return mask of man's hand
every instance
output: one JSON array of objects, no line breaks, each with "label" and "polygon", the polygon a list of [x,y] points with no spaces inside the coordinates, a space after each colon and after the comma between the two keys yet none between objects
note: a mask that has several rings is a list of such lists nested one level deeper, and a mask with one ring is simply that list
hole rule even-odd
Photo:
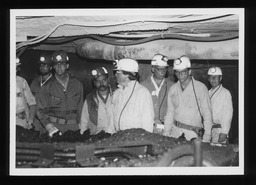
[{"label": "man's hand", "polygon": [[58,135],[62,135],[62,133],[58,131],[60,130],[58,129],[51,123],[47,125],[46,124],[46,129],[48,132],[50,137],[52,137],[55,133],[59,132]]}]

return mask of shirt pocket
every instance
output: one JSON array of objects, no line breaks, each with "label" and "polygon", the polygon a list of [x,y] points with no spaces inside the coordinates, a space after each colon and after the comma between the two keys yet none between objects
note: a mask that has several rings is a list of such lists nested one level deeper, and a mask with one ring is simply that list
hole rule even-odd
[{"label": "shirt pocket", "polygon": [[180,103],[178,95],[172,94],[170,97],[171,100],[175,109],[178,107]]},{"label": "shirt pocket", "polygon": [[61,103],[61,99],[58,97],[51,95],[50,96],[50,102],[52,107],[59,107]]},{"label": "shirt pocket", "polygon": [[72,95],[72,100],[77,103],[78,102],[80,98],[80,94],[78,93]]}]

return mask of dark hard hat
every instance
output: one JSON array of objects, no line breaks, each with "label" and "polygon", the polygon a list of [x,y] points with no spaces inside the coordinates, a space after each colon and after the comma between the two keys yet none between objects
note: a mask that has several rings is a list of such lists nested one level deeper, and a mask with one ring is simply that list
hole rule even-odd
[{"label": "dark hard hat", "polygon": [[51,65],[52,64],[51,57],[51,56],[46,54],[42,54],[39,59],[38,63],[41,64],[46,64]]},{"label": "dark hard hat", "polygon": [[52,58],[51,59],[53,63],[58,63],[65,62],[69,61],[69,57],[68,57],[66,52],[63,50],[58,50],[60,51],[56,51],[52,54]]},{"label": "dark hard hat", "polygon": [[92,73],[92,76],[96,78],[101,75],[108,75],[108,70],[107,72],[106,68],[103,67],[99,67],[97,68],[93,70],[92,69],[91,75]]}]

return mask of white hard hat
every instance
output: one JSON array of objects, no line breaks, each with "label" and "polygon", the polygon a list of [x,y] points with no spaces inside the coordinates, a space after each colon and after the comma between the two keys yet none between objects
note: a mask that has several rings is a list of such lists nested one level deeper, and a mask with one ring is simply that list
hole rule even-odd
[{"label": "white hard hat", "polygon": [[183,70],[187,68],[191,68],[191,63],[189,58],[185,56],[183,56],[174,60],[173,69],[173,70],[177,70],[179,71]]},{"label": "white hard hat", "polygon": [[129,72],[138,72],[139,66],[137,61],[133,59],[129,58],[124,58],[120,60],[118,61],[119,60],[115,60],[116,62],[116,69],[113,70],[121,70]]},{"label": "white hard hat", "polygon": [[167,57],[161,54],[158,54],[154,55],[153,59],[152,57],[151,65],[155,66],[159,66],[166,67],[168,66],[168,62],[167,64],[168,58]]},{"label": "white hard hat", "polygon": [[21,63],[20,64],[20,59],[18,58],[16,58],[16,66],[20,65]]},{"label": "white hard hat", "polygon": [[222,75],[222,70],[218,67],[211,67],[210,69],[209,67],[208,74],[209,75]]}]

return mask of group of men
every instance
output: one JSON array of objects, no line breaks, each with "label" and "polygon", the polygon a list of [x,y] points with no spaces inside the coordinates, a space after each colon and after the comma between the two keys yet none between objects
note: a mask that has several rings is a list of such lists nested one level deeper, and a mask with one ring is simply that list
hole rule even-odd
[{"label": "group of men", "polygon": [[[178,138],[182,136],[187,140],[195,138],[201,138],[204,142],[224,143],[228,143],[228,135],[231,125],[233,113],[232,98],[230,92],[221,85],[222,75],[222,70],[218,67],[211,67],[208,71],[208,79],[211,85],[209,92],[207,88],[202,82],[195,80],[191,73],[191,63],[189,58],[185,56],[175,59],[173,65],[173,70],[178,80],[176,83],[167,78],[167,72],[169,68],[168,58],[161,54],[154,55],[151,62],[151,75],[143,81],[139,82],[139,65],[136,60],[129,58],[125,58],[115,61],[116,65],[113,71],[115,75],[117,84],[117,88],[113,90],[110,84],[109,73],[105,67],[98,67],[91,72],[95,89],[87,95],[85,100],[83,100],[83,84],[68,72],[69,64],[69,57],[65,51],[61,50],[55,52],[50,56],[44,55],[40,57],[40,76],[33,81],[30,87],[31,93],[25,79],[17,76],[17,96],[16,117],[17,125],[21,125],[29,129],[33,125],[36,129],[42,133],[47,132],[51,138],[56,135],[60,135],[68,130],[79,130],[82,135],[84,131],[89,129],[91,134],[96,134],[102,131],[112,134],[122,130],[133,128],[142,128],[149,132],[153,132],[167,136]],[[26,89],[24,95],[20,95],[21,88]],[[27,116],[19,116],[23,110]],[[17,100],[23,96],[24,102]],[[16,65],[17,69],[20,65],[19,61]],[[23,87],[19,86],[23,83]]]}]

